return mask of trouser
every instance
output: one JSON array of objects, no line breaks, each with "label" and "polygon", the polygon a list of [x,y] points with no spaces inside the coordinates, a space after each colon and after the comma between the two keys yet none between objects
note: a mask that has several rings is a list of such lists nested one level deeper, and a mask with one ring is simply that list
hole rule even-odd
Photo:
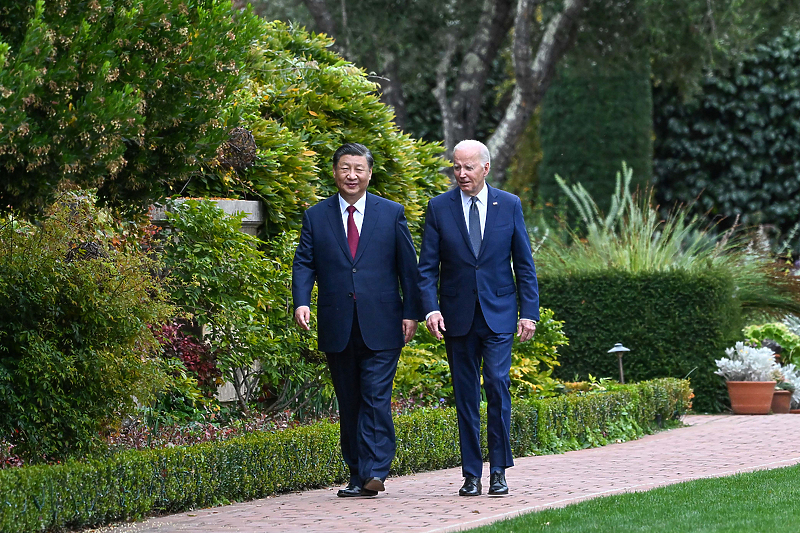
[{"label": "trouser", "polygon": [[354,313],[351,335],[348,344],[342,352],[326,354],[339,407],[340,421],[340,439],[343,458],[350,470],[350,482],[360,485],[370,477],[386,479],[396,450],[395,432],[391,412],[392,386],[401,349],[371,351],[364,342],[358,322],[357,312]]},{"label": "trouser", "polygon": [[510,442],[511,397],[509,389],[510,385],[511,348],[513,341],[513,333],[496,334],[487,325],[479,304],[477,302],[472,326],[466,335],[445,337],[446,348],[453,381],[458,423],[463,475],[481,477],[483,461],[480,445],[480,406],[481,396],[480,385],[481,363],[483,364],[483,377],[487,403],[487,439],[490,468],[507,468],[514,465]]}]

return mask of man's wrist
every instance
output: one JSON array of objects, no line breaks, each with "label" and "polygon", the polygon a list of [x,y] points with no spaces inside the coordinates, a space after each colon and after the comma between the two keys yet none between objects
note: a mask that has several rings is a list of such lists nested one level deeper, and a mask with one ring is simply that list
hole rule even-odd
[{"label": "man's wrist", "polygon": [[425,317],[425,321],[426,321],[432,316],[435,314],[440,314],[442,313],[438,310],[435,310],[428,313]]}]

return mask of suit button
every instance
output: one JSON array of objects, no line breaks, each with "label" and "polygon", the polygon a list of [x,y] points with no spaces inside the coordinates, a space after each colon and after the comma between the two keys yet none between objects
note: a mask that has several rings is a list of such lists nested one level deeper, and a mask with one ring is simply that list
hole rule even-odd
[{"label": "suit button", "polygon": [[355,269],[354,267],[352,270],[353,273],[356,273],[357,271],[356,267]]},{"label": "suit button", "polygon": [[477,290],[475,289],[472,290],[473,294],[477,294]]},{"label": "suit button", "polygon": [[347,296],[352,298],[353,296],[353,292],[349,292],[348,294],[349,295]]},{"label": "suit button", "polygon": [[479,270],[480,268],[477,264],[475,267],[476,270]]}]

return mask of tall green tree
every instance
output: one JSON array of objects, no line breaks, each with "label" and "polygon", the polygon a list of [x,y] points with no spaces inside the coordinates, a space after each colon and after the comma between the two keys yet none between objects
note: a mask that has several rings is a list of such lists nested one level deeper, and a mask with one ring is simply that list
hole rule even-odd
[{"label": "tall green tree", "polygon": [[0,205],[33,215],[51,202],[57,189],[66,184],[97,188],[100,200],[113,204],[132,203],[140,206],[172,189],[180,189],[185,181],[204,164],[213,159],[236,119],[235,113],[225,113],[234,91],[241,86],[251,44],[259,29],[257,17],[246,12],[236,15],[228,0],[65,0],[58,2],[35,1],[3,2],[0,12]]}]

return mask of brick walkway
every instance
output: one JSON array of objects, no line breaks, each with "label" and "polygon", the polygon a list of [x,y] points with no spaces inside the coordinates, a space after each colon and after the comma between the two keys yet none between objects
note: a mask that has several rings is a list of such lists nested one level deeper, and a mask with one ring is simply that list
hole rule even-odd
[{"label": "brick walkway", "polygon": [[[556,455],[519,458],[507,474],[510,496],[465,498],[456,495],[462,481],[459,468],[387,479],[385,492],[373,499],[344,499],[334,496],[338,487],[280,495],[250,502],[150,519],[139,523],[107,527],[96,531],[120,533],[161,533],[169,531],[189,531],[197,533],[235,532],[444,532],[468,529],[504,518],[549,507],[559,507],[590,498],[622,492],[639,491],[692,479],[729,475],[739,472],[780,467],[800,463],[800,415],[772,415],[768,416],[687,416],[685,422],[690,426],[659,433],[634,441]],[[482,484],[487,488],[488,467]]]}]

